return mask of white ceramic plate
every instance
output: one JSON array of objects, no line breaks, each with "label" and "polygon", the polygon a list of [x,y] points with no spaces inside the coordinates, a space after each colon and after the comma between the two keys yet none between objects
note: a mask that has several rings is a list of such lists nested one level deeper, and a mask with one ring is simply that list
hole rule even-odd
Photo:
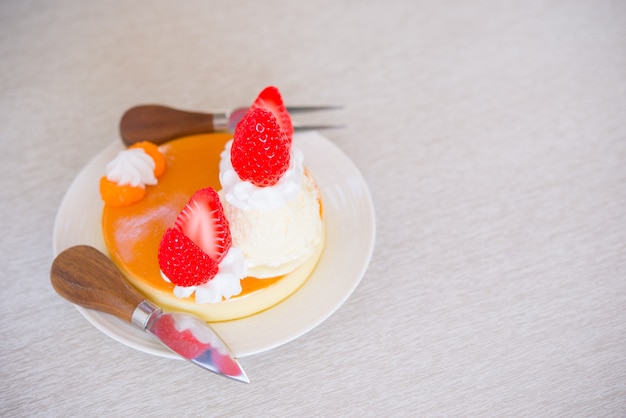
[{"label": "white ceramic plate", "polygon": [[[327,243],[318,265],[306,283],[289,298],[268,310],[243,319],[211,324],[238,358],[265,351],[286,343],[308,332],[330,316],[344,303],[359,283],[366,270],[374,247],[375,235],[375,212],[368,187],[357,168],[343,152],[317,131],[294,135],[294,142],[304,153],[306,166],[318,183],[322,196],[327,234]],[[106,252],[101,232],[101,216],[103,208],[98,189],[99,178],[104,174],[106,165],[122,148],[122,141],[116,141],[91,160],[73,181],[62,202],[56,219],[53,240],[54,255],[73,245],[87,244]],[[98,329],[114,339],[138,350],[165,357],[178,358],[141,330],[108,314],[78,307],[83,316]]]}]

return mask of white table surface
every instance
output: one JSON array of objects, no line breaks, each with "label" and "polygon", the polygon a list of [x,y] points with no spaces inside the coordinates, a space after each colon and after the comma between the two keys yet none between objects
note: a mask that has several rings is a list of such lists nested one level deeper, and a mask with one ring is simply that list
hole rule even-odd
[{"label": "white table surface", "polygon": [[[26,0],[0,3],[0,137],[3,147],[0,182],[2,275],[0,314],[0,416],[613,416],[626,416],[626,2],[614,1],[311,1],[60,1]],[[335,314],[305,336],[268,352],[241,359],[252,384],[248,385],[223,379],[182,362],[141,353],[102,334],[49,285],[54,220],[63,195],[81,168],[116,137],[119,117],[129,106],[152,101],[188,109],[220,109],[247,103],[268,84],[277,84],[290,104],[344,104],[343,110],[306,119],[348,125],[325,134],[356,163],[369,185],[376,208],[377,240],[370,266],[356,291]]]}]

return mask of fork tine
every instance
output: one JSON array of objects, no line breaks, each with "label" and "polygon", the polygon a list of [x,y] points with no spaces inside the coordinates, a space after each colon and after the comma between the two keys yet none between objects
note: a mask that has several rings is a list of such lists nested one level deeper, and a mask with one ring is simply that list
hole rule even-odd
[{"label": "fork tine", "polygon": [[[334,110],[343,108],[343,106],[331,105],[323,105],[319,106],[286,106],[287,111],[291,114],[295,113],[299,113],[314,112],[328,110]],[[294,130],[299,131],[320,130],[344,128],[346,125],[298,125],[294,124]]]},{"label": "fork tine", "polygon": [[345,125],[295,125],[294,127],[294,131],[299,132],[304,131],[317,130],[338,129],[344,128],[347,126]]},{"label": "fork tine", "polygon": [[[343,106],[331,105],[324,105],[320,106],[286,106],[288,113],[299,113],[314,112],[328,110],[334,110],[343,108]],[[294,130],[299,131],[320,130],[344,128],[346,125],[298,125],[294,124]]]},{"label": "fork tine", "polygon": [[287,111],[290,113],[298,113],[311,112],[327,110],[334,110],[343,108],[343,106],[324,105],[322,106],[286,106]]}]

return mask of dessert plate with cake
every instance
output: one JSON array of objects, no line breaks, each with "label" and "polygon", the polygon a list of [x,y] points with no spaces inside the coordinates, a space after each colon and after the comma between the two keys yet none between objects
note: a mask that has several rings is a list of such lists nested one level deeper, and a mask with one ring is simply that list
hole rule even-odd
[{"label": "dessert plate with cake", "polygon": [[[375,215],[369,190],[359,171],[346,155],[319,132],[294,133],[290,117],[276,88],[270,86],[261,92],[233,133],[216,133],[187,136],[158,145],[144,141],[127,148],[120,140],[111,144],[86,165],[73,182],[62,201],[55,224],[53,243],[55,256],[67,247],[79,244],[91,245],[108,255],[125,275],[130,283],[150,300],[165,309],[190,312],[208,321],[237,357],[258,353],[288,342],[312,329],[338,309],[354,290],[364,275],[373,250],[375,235]],[[160,356],[176,357],[146,335],[109,314],[78,308],[85,318],[107,335],[133,348]]]}]

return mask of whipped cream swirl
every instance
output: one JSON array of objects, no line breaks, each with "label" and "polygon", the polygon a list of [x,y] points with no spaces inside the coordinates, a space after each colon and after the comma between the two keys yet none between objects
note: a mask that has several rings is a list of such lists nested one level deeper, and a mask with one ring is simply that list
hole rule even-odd
[{"label": "whipped cream swirl", "polygon": [[233,140],[229,140],[220,156],[220,170],[219,177],[225,199],[232,205],[242,210],[271,210],[279,208],[287,202],[297,197],[300,191],[304,174],[304,160],[302,152],[293,145],[291,147],[290,164],[288,169],[274,186],[268,187],[260,187],[241,179],[234,169],[231,162],[231,149]]},{"label": "whipped cream swirl", "polygon": [[120,185],[127,185],[145,188],[146,185],[157,185],[157,180],[154,174],[155,163],[152,157],[140,148],[131,148],[119,152],[116,157],[107,164],[106,169],[106,175],[107,179]]}]

